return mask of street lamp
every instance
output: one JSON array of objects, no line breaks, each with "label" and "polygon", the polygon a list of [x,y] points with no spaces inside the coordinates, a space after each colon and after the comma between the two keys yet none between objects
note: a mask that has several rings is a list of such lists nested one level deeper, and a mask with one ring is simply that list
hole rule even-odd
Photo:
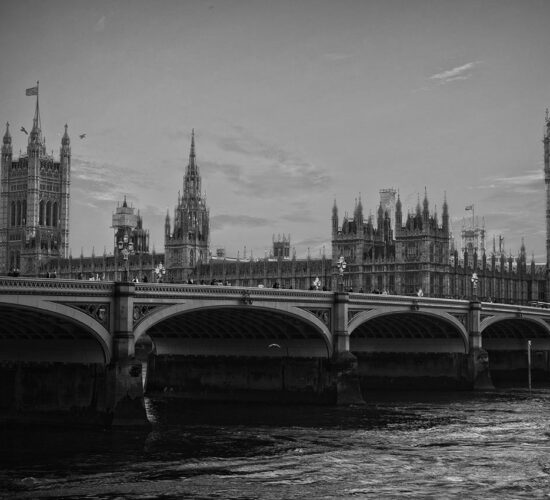
[{"label": "street lamp", "polygon": [[129,237],[127,232],[125,232],[121,239],[117,242],[117,246],[120,254],[122,255],[124,262],[124,276],[123,281],[128,283],[129,265],[128,259],[129,255],[134,255],[134,247],[133,243]]},{"label": "street lamp", "polygon": [[478,276],[476,272],[475,271],[472,275],[471,280],[473,288],[473,299],[476,300],[477,300],[477,288],[479,280]]},{"label": "street lamp", "polygon": [[321,286],[321,282],[319,278],[317,277],[316,277],[312,284],[315,290],[319,290]]},{"label": "street lamp", "polygon": [[347,266],[347,264],[343,255],[342,254],[339,258],[339,259],[337,264],[339,272],[338,283],[338,290],[339,292],[343,292],[343,282],[344,272]]},{"label": "street lamp", "polygon": [[164,276],[166,273],[166,269],[161,262],[157,266],[154,271],[156,278],[157,283],[161,283]]}]

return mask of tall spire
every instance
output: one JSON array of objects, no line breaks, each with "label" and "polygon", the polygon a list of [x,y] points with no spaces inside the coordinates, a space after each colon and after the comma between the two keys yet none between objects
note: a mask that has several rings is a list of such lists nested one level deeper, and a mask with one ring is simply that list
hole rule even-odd
[{"label": "tall spire", "polygon": [[188,172],[196,174],[197,172],[197,168],[195,162],[195,146],[194,127],[192,130],[191,144],[190,148],[189,161],[189,167]]},{"label": "tall spire", "polygon": [[183,199],[187,200],[192,199],[201,200],[201,180],[198,166],[196,163],[194,129],[192,129],[191,146],[190,148],[189,161],[184,179],[184,190]]},{"label": "tall spire", "polygon": [[39,83],[37,80],[36,93],[36,97],[35,112],[33,120],[33,126],[31,131],[29,135],[29,144],[33,143],[34,144],[39,143],[37,144],[42,144],[41,127],[40,113],[39,106]]}]

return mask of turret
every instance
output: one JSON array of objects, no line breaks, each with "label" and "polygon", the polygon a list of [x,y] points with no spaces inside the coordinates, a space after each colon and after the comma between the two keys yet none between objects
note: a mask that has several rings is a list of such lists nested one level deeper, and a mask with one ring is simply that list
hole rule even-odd
[{"label": "turret", "polygon": [[165,238],[166,240],[170,239],[170,232],[171,224],[170,217],[168,209],[167,212],[165,220]]},{"label": "turret", "polygon": [[354,213],[354,217],[355,221],[359,224],[362,224],[363,220],[363,208],[361,198],[360,196],[356,205]]},{"label": "turret", "polygon": [[362,235],[363,233],[363,208],[361,198],[359,195],[359,199],[355,209],[354,216],[355,221],[358,235]]},{"label": "turret", "polygon": [[524,244],[524,239],[522,236],[521,242],[520,253],[519,257],[521,262],[524,264],[527,262],[526,251],[525,242]]},{"label": "turret", "polygon": [[338,230],[338,210],[335,198],[332,210],[332,233],[334,237],[337,234]]},{"label": "turret", "polygon": [[70,139],[68,133],[68,126],[69,125],[65,124],[64,129],[64,135],[62,136],[60,154],[61,159],[65,158],[69,158],[71,156]]},{"label": "turret", "polygon": [[384,219],[384,212],[381,202],[378,209],[377,228],[379,232],[382,232],[383,231]]},{"label": "turret", "polygon": [[11,157],[12,151],[12,140],[11,135],[9,129],[9,122],[7,122],[6,125],[6,131],[3,137],[2,154],[3,156],[10,155]]},{"label": "turret", "polygon": [[425,222],[427,222],[429,218],[429,204],[427,194],[427,190],[425,186],[425,194],[423,202],[423,206],[422,215]]},{"label": "turret", "polygon": [[443,230],[445,233],[449,233],[449,217],[448,206],[446,198],[446,194],[445,193],[444,199],[442,213],[442,226]]},{"label": "turret", "polygon": [[396,203],[396,207],[395,220],[396,231],[400,230],[402,226],[402,204],[401,202],[399,192],[398,194],[398,198]]}]

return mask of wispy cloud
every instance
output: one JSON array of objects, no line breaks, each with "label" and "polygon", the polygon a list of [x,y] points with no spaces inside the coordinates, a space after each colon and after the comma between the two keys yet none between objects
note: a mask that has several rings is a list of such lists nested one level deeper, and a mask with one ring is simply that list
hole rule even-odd
[{"label": "wispy cloud", "polygon": [[104,31],[106,18],[107,17],[103,16],[95,23],[93,30],[94,29],[95,32],[100,32]]},{"label": "wispy cloud", "polygon": [[447,84],[453,82],[453,81],[466,80],[472,77],[474,68],[482,64],[482,61],[476,61],[472,62],[469,62],[460,66],[431,75],[429,79],[441,85]]},{"label": "wispy cloud", "polygon": [[73,156],[72,165],[72,190],[77,196],[82,204],[95,208],[103,202],[116,202],[121,200],[126,193],[132,193],[141,190],[149,190],[159,182],[151,175],[120,166],[86,160]]},{"label": "wispy cloud", "polygon": [[325,191],[331,185],[331,177],[327,172],[281,148],[257,139],[242,129],[236,128],[239,134],[231,137],[223,137],[218,140],[218,147],[224,151],[235,153],[241,157],[242,164],[229,163],[223,164],[208,162],[201,164],[207,169],[224,174],[237,194],[245,194],[250,196],[276,198],[295,196],[297,192]]},{"label": "wispy cloud", "polygon": [[519,175],[492,178],[486,179],[477,185],[469,186],[469,189],[493,189],[498,190],[498,196],[502,196],[503,192],[512,192],[518,194],[540,193],[544,188],[541,182],[543,179],[543,173],[541,169],[534,169]]}]

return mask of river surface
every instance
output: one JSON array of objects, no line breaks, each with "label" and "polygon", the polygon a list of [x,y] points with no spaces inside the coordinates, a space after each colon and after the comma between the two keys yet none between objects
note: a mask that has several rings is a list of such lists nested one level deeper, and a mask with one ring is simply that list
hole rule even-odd
[{"label": "river surface", "polygon": [[0,498],[5,499],[204,499],[463,498],[495,499],[550,498],[550,389],[525,390],[511,389],[485,393],[398,393],[372,396],[365,407],[343,408],[311,406],[291,407],[264,405],[195,404],[147,400],[148,414],[153,424],[152,432],[49,429],[0,429]]}]

